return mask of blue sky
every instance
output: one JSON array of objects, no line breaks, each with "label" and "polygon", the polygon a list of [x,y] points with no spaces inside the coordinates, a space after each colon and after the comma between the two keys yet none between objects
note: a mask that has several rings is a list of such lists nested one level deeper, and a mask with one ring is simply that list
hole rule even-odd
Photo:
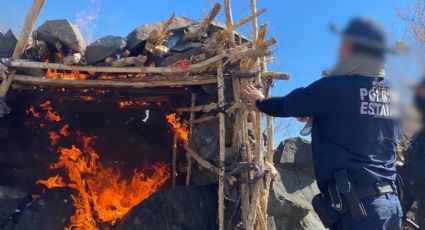
[{"label": "blue sky", "polygon": [[[398,9],[405,9],[410,1],[405,0],[276,0],[257,0],[258,8],[267,8],[268,12],[259,18],[260,23],[269,22],[269,35],[277,38],[279,43],[276,47],[274,57],[278,58],[279,62],[269,65],[269,70],[291,73],[292,80],[277,82],[273,91],[273,95],[283,95],[298,87],[304,86],[319,78],[322,70],[332,67],[336,59],[337,46],[339,41],[337,37],[330,33],[328,27],[331,22],[343,27],[350,18],[361,15],[371,16],[379,20],[387,29],[390,36],[394,39],[399,39],[404,37],[406,31],[405,26],[398,17],[396,13]],[[166,19],[174,12],[179,16],[186,16],[196,19],[202,18],[216,1],[209,0],[160,0],[156,1],[138,0],[122,0],[118,1],[106,0],[46,0],[46,4],[38,21],[37,25],[48,19],[68,19],[72,22],[79,24],[87,40],[93,40],[109,34],[125,36],[139,25]],[[0,28],[1,32],[11,27],[16,34],[25,19],[26,12],[31,4],[31,0],[1,0]],[[233,0],[232,4],[235,21],[250,14],[249,0]],[[297,135],[301,124],[293,123],[290,135]],[[250,27],[243,27],[239,31],[249,36]],[[277,140],[282,139],[282,134],[277,134]],[[223,14],[218,18],[223,19]]]}]

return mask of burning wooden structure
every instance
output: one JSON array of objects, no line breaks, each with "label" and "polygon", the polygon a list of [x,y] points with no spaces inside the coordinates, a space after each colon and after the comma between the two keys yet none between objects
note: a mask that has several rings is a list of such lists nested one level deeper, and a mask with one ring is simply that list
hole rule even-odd
[{"label": "burning wooden structure", "polygon": [[[267,208],[269,187],[273,174],[273,119],[266,116],[266,128],[262,127],[262,113],[248,111],[241,98],[240,90],[244,84],[255,83],[269,97],[273,79],[288,80],[288,74],[268,72],[266,66],[271,54],[270,47],[277,42],[274,38],[266,39],[267,23],[257,27],[257,17],[264,13],[265,9],[257,11],[255,0],[250,0],[252,15],[236,22],[233,21],[230,0],[224,0],[226,26],[212,22],[223,6],[217,3],[206,17],[200,22],[172,16],[165,21],[140,27],[128,35],[126,40],[119,37],[110,36],[100,39],[86,48],[72,24],[63,20],[48,21],[32,34],[33,27],[45,0],[34,0],[11,59],[3,59],[0,70],[3,78],[0,90],[0,96],[5,97],[10,87],[16,92],[30,91],[54,96],[57,100],[80,101],[115,103],[120,107],[153,108],[155,114],[162,112],[173,132],[171,173],[167,171],[162,164],[154,165],[152,176],[147,176],[141,171],[135,171],[131,180],[121,181],[119,172],[100,163],[99,156],[91,145],[95,137],[82,134],[68,124],[55,125],[56,129],[49,129],[50,144],[55,147],[62,138],[72,135],[82,143],[80,148],[73,145],[59,148],[60,159],[51,165],[52,170],[60,168],[67,172],[68,178],[57,176],[42,178],[36,182],[49,188],[68,187],[76,189],[79,193],[73,197],[76,213],[72,216],[70,227],[78,229],[100,229],[99,224],[108,223],[113,226],[135,205],[151,195],[171,177],[173,189],[177,185],[178,157],[179,150],[187,153],[186,179],[184,184],[190,185],[192,163],[209,172],[218,183],[218,196],[217,227],[225,230],[225,198],[240,201],[241,226],[246,229],[267,229]],[[211,123],[218,124],[218,154],[211,160],[205,159],[205,155],[193,147],[194,131],[197,125]],[[56,113],[50,100],[43,100],[41,104],[27,108],[28,115],[39,120],[38,127],[49,121],[61,122],[60,115]],[[252,42],[234,31],[249,22],[252,26]],[[67,42],[51,28],[63,26],[74,32],[67,36]],[[118,194],[124,198],[118,198],[119,203],[112,203],[107,200]],[[226,160],[230,152],[234,160]],[[123,197],[134,197],[131,201]]]}]

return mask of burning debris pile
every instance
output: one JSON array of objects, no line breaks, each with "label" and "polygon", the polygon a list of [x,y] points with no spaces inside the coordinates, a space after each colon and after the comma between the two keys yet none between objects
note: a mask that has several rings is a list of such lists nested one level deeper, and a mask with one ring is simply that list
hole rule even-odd
[{"label": "burning debris pile", "polygon": [[[252,81],[269,95],[272,79],[289,79],[287,74],[266,71],[266,63],[272,61],[270,47],[276,43],[274,37],[266,41],[267,23],[257,29],[256,20],[265,10],[253,11],[252,15],[233,23],[227,6],[227,25],[213,22],[222,7],[217,3],[205,18],[199,21],[173,15],[165,21],[140,26],[124,37],[112,35],[101,38],[86,46],[82,35],[76,26],[66,20],[48,20],[32,33],[23,33],[17,41],[11,32],[0,34],[0,58],[0,74],[3,78],[0,95],[5,97],[10,84],[14,90],[10,92],[8,101],[13,113],[1,120],[6,128],[0,130],[0,143],[8,146],[0,163],[25,161],[25,167],[20,168],[9,185],[33,196],[24,196],[9,206],[13,211],[0,216],[0,227],[7,229],[26,229],[31,222],[37,223],[35,229],[136,229],[151,229],[159,226],[145,226],[144,223],[154,224],[158,218],[166,218],[167,223],[181,229],[194,229],[203,223],[206,229],[239,227],[265,229],[269,220],[267,216],[268,195],[273,167],[272,121],[268,119],[267,131],[268,141],[263,140],[261,114],[248,111],[240,98],[240,86]],[[185,215],[165,214],[151,202],[167,205],[170,210],[185,206],[194,208]],[[254,32],[252,42],[236,32],[235,29],[252,22]],[[55,213],[51,223],[42,218],[53,214],[44,204],[60,206],[63,211]],[[218,193],[211,193],[217,186],[175,188],[193,183],[197,186],[218,184]],[[183,198],[178,195],[186,192],[191,196]],[[213,199],[214,202],[203,203],[202,199]],[[38,167],[27,168],[30,162]],[[28,149],[20,146],[27,141]]]}]

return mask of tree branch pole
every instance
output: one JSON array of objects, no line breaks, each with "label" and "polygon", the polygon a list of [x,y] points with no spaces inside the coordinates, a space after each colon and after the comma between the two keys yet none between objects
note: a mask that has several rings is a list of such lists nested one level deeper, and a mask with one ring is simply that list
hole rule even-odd
[{"label": "tree branch pole", "polygon": [[177,161],[176,163],[177,157],[177,153],[178,137],[177,133],[174,133],[173,139],[172,156],[172,188],[174,189],[176,186],[176,168]]},{"label": "tree branch pole", "polygon": [[[243,130],[244,124],[243,115],[244,113],[243,108],[238,108],[235,113],[235,123],[233,133],[234,133],[233,150],[238,153],[241,153],[242,160],[246,154],[244,147]],[[249,186],[243,184],[240,185],[241,203],[242,222],[246,225],[247,218],[247,214],[249,207]],[[226,28],[233,28],[233,17],[232,13],[231,0],[224,0],[225,11],[226,21]],[[240,89],[240,79],[232,79],[232,87],[234,102],[237,103],[241,103]],[[234,32],[230,30],[230,42],[231,40],[230,46],[234,47],[235,43],[235,39]]]},{"label": "tree branch pole", "polygon": [[[254,160],[257,165],[263,168],[264,166],[262,152],[262,127],[261,123],[262,117],[261,113],[257,112],[255,115],[255,121],[253,127],[254,127],[255,145],[255,156]],[[251,200],[249,213],[248,220],[247,229],[254,229],[255,225],[257,221],[257,212],[258,200],[260,197],[260,192],[262,188],[262,181],[259,181],[254,185],[253,192],[251,196]],[[258,21],[256,17],[252,22],[252,38],[254,46],[262,45],[258,43]],[[252,15],[255,15],[257,12],[256,4],[256,0],[250,0],[251,12]],[[261,83],[261,73],[257,73],[259,74],[255,77],[255,83],[258,87]],[[253,67],[254,70],[258,70],[259,66],[259,62],[258,58]]]},{"label": "tree branch pole", "polygon": [[[191,175],[192,167],[192,162],[193,162],[192,158],[188,153],[187,156],[186,155],[188,161],[186,179],[186,184],[184,185],[189,186],[190,184]],[[192,94],[191,97],[191,107],[194,107],[196,104],[196,94]],[[193,121],[195,117],[195,113],[192,111],[190,114],[190,121]],[[193,132],[193,124],[190,124],[189,131],[190,136],[192,136]]]},{"label": "tree branch pole", "polygon": [[[219,171],[219,177],[218,200],[218,218],[219,230],[224,230],[224,185],[225,163],[225,113],[219,113]],[[217,68],[217,78],[218,100],[218,104],[220,108],[225,105],[224,85],[223,68],[223,63],[219,61]],[[218,51],[222,53],[222,48]]]},{"label": "tree branch pole", "polygon": [[217,16],[221,9],[221,5],[220,3],[216,3],[213,8],[207,16],[203,19],[201,24],[193,31],[191,31],[185,34],[186,35],[182,38],[182,42],[186,42],[195,40],[201,38],[206,32],[209,26],[212,22],[216,16]]},{"label": "tree branch pole", "polygon": [[[12,59],[17,59],[21,57],[24,52],[27,45],[32,32],[33,28],[41,10],[46,0],[34,0],[32,5],[28,13],[23,27],[12,56]],[[3,80],[0,86],[0,97],[4,98],[6,96],[14,77],[16,70],[12,70],[6,80]]]}]

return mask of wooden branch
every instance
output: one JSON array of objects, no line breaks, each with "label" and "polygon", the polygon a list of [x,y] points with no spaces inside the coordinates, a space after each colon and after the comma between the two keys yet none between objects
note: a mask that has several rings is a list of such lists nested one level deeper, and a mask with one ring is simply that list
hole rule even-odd
[{"label": "wooden branch", "polygon": [[162,28],[161,31],[155,30],[151,31],[146,42],[145,47],[147,51],[159,56],[160,56],[165,53],[168,52],[168,48],[162,45],[165,39],[170,36],[170,33],[168,33],[168,30],[175,20],[175,15],[176,17],[175,11],[170,18],[165,22],[164,23]]},{"label": "wooden branch", "polygon": [[176,186],[176,175],[177,161],[176,163],[177,157],[177,151],[178,137],[177,133],[174,133],[173,141],[172,152],[172,188],[174,189]]},{"label": "wooden branch", "polygon": [[[263,167],[264,165],[263,161],[262,148],[262,124],[261,126],[262,114],[258,112],[255,113],[255,117],[253,125],[253,130],[255,138],[255,154],[254,161],[258,166]],[[261,198],[260,193],[262,189],[263,182],[256,182],[252,191],[247,224],[246,229],[253,229],[258,218],[257,213],[257,203],[259,198]],[[252,22],[252,36],[254,47],[259,47],[259,45],[264,45],[267,41],[260,44],[258,42],[258,31],[257,26],[258,22],[256,18]],[[250,0],[251,14],[254,15],[257,13],[256,0]],[[259,69],[259,58],[257,57],[255,62],[252,67],[253,71]],[[261,84],[261,76],[259,73],[255,78],[255,84],[257,85]]]},{"label": "wooden branch", "polygon": [[182,42],[186,42],[195,40],[200,38],[205,35],[206,32],[209,26],[217,15],[221,9],[221,5],[220,3],[216,3],[213,8],[210,12],[203,20],[201,24],[193,31],[191,31],[185,34],[186,35],[182,38]]},{"label": "wooden branch", "polygon": [[135,73],[146,73],[155,74],[172,75],[190,73],[198,73],[203,71],[209,68],[216,68],[216,63],[224,58],[228,58],[234,60],[242,59],[248,57],[246,56],[254,57],[258,55],[263,56],[270,55],[270,52],[267,52],[262,49],[247,49],[242,51],[235,49],[230,49],[224,54],[217,55],[197,64],[193,64],[187,68],[182,69],[178,68],[166,67],[109,67],[87,66],[73,66],[56,63],[32,62],[25,60],[21,59],[13,60],[10,65],[11,67],[20,68],[36,68],[45,69],[66,70],[68,71],[75,70],[87,72],[104,73]]},{"label": "wooden branch", "polygon": [[185,107],[173,108],[172,110],[176,112],[192,112],[190,113],[197,112],[201,112],[199,111],[207,112],[218,109],[220,107],[215,103],[210,103],[212,104],[205,105],[201,105],[189,107]]},{"label": "wooden branch", "polygon": [[[184,185],[189,186],[190,184],[191,175],[192,167],[192,163],[193,161],[189,154],[187,154],[188,165],[186,177],[186,184]],[[192,94],[191,97],[191,107],[194,107],[196,104],[196,94]],[[189,128],[189,133],[192,137],[193,131],[193,124],[191,124]],[[195,113],[193,112],[191,112],[190,117],[190,121],[193,121],[195,117]]]},{"label": "wooden branch", "polygon": [[227,28],[227,31],[233,31],[242,26],[252,21],[256,21],[258,16],[262,15],[263,14],[267,11],[266,9],[262,9],[254,14],[237,22],[232,26],[229,28]]},{"label": "wooden branch", "polygon": [[209,122],[209,121],[214,120],[218,118],[218,115],[210,115],[212,116],[207,116],[197,119],[195,119],[191,121],[184,121],[183,124],[193,125],[198,124]]},{"label": "wooden branch", "polygon": [[[16,59],[21,57],[24,52],[36,21],[43,6],[46,0],[34,0],[30,10],[28,13],[23,27],[12,56],[12,59]],[[4,98],[7,94],[9,88],[13,80],[16,71],[13,69],[7,79],[2,81],[0,88],[0,97]]]},{"label": "wooden branch", "polygon": [[183,140],[182,141],[182,146],[193,159],[202,167],[206,169],[216,175],[219,175],[219,168],[212,164],[208,161],[204,159],[192,149],[189,147],[187,143]]},{"label": "wooden branch", "polygon": [[[219,175],[218,202],[218,218],[219,230],[224,230],[224,185],[225,163],[225,113],[219,113],[219,170],[220,168]],[[222,62],[219,62],[217,66],[217,80],[218,100],[217,104],[221,107],[225,105],[224,85],[223,66]]]},{"label": "wooden branch", "polygon": [[[226,27],[229,28],[233,26],[233,19],[231,5],[231,0],[224,0],[225,9],[226,23]],[[231,40],[233,44],[234,42],[234,34],[232,30],[231,35]]]},{"label": "wooden branch", "polygon": [[147,77],[139,79],[129,80],[130,79],[118,80],[73,80],[57,79],[45,78],[23,75],[15,75],[14,82],[25,84],[44,86],[62,87],[79,88],[144,88],[167,87],[174,87],[191,86],[209,84],[216,83],[218,79],[212,78],[209,76],[192,76],[176,78],[152,77]]},{"label": "wooden branch", "polygon": [[284,80],[288,80],[290,79],[290,75],[287,73],[268,72],[263,72],[265,73],[262,73],[261,77],[264,79],[269,79]]},{"label": "wooden branch", "polygon": [[122,58],[115,60],[106,60],[105,63],[113,67],[117,67],[134,66],[143,66],[147,59],[147,57],[143,55],[139,55],[135,57],[130,57]]},{"label": "wooden branch", "polygon": [[257,43],[260,44],[263,42],[264,42],[266,35],[268,27],[268,23],[267,22],[261,25],[259,30],[258,35]]}]

